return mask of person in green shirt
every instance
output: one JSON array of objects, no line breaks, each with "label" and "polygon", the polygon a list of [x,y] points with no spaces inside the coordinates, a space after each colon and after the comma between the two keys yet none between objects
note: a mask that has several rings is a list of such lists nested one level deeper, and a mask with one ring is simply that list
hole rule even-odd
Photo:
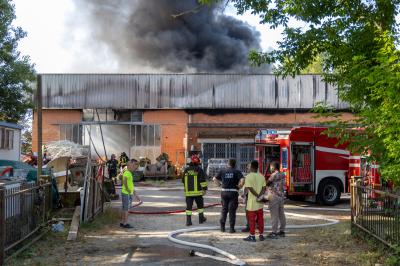
[{"label": "person in green shirt", "polygon": [[134,189],[133,178],[133,172],[138,168],[138,164],[137,160],[133,159],[131,159],[127,164],[127,169],[123,172],[122,187],[121,191],[122,205],[122,210],[121,221],[120,226],[124,228],[132,228],[132,226],[131,225],[127,223],[129,213],[128,213],[131,203],[132,199],[132,195],[134,195],[137,201],[141,202],[140,198],[137,194]]},{"label": "person in green shirt", "polygon": [[263,233],[264,233],[263,202],[260,202],[256,199],[262,195],[263,195],[266,189],[266,182],[264,176],[258,173],[258,161],[251,161],[250,172],[245,178],[245,182],[244,186],[248,191],[248,195],[246,209],[247,216],[250,229],[250,235],[242,240],[253,242],[256,242],[255,235],[255,230],[256,218],[259,232],[259,240],[264,241],[265,239]]}]

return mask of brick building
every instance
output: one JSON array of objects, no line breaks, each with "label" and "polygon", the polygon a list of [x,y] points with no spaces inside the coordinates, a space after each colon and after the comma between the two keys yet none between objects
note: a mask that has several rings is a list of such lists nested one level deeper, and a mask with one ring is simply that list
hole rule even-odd
[{"label": "brick building", "polygon": [[[254,158],[254,137],[259,128],[287,129],[299,125],[313,125],[319,122],[309,110],[319,102],[323,102],[332,106],[344,113],[344,117],[351,118],[351,114],[347,112],[347,104],[340,101],[337,96],[336,89],[323,81],[319,75],[305,75],[283,79],[273,75],[213,74],[44,74],[39,76],[42,91],[43,113],[43,142],[65,139],[93,146],[100,155],[104,155],[103,138],[106,148],[107,155],[124,151],[131,157],[146,156],[153,160],[162,152],[168,153],[173,163],[183,165],[189,149],[201,150],[205,161],[209,158],[222,158],[237,157],[243,169],[248,161]],[[37,150],[36,114],[34,114],[33,133],[33,148]]]}]

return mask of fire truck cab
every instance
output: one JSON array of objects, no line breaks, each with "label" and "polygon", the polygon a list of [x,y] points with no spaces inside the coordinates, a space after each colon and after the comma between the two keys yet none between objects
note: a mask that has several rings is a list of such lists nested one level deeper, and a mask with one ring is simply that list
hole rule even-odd
[{"label": "fire truck cab", "polygon": [[349,172],[350,160],[358,157],[350,155],[345,145],[337,145],[338,139],[328,137],[321,133],[327,128],[315,127],[296,127],[289,131],[269,130],[260,130],[256,136],[255,140],[256,148],[256,158],[259,162],[261,173],[265,173],[266,178],[269,176],[269,164],[273,161],[278,161],[281,167],[281,171],[286,174],[286,182],[287,196],[290,198],[300,197],[327,205],[333,205],[339,202],[342,192],[347,192],[349,188]]}]

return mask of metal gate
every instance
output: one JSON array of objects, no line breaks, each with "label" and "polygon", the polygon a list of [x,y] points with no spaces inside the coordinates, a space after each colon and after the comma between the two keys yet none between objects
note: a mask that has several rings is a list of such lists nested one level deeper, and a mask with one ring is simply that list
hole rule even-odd
[{"label": "metal gate", "polygon": [[203,165],[206,170],[207,166],[208,159],[215,158],[223,158],[225,159],[232,158],[236,159],[239,169],[243,172],[247,172],[246,168],[248,163],[255,159],[255,149],[254,145],[248,144],[226,143],[202,143]]},{"label": "metal gate", "polygon": [[239,162],[240,170],[243,172],[247,172],[247,164],[249,163],[255,159],[255,149],[254,145],[240,145],[240,157],[238,161]]}]

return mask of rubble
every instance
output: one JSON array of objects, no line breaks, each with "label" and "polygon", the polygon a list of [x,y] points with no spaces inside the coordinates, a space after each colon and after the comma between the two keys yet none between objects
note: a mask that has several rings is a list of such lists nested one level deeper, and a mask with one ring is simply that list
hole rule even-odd
[{"label": "rubble", "polygon": [[61,140],[63,141],[58,141],[50,142],[46,145],[46,149],[44,151],[51,160],[62,157],[70,157],[71,159],[75,159],[83,157],[87,157],[89,153],[89,148],[88,146],[84,146],[65,140]]}]

